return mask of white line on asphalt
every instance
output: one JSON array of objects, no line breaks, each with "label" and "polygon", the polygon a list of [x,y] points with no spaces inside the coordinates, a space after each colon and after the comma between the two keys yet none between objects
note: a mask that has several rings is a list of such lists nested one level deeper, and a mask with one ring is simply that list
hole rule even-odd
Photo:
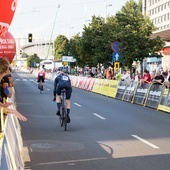
[{"label": "white line on asphalt", "polygon": [[92,114],[100,118],[101,119],[105,120],[105,118],[95,113]]},{"label": "white line on asphalt", "polygon": [[156,149],[159,149],[159,147],[143,139],[136,135],[132,135],[133,137],[139,140],[152,147]]},{"label": "white line on asphalt", "polygon": [[94,161],[105,160],[109,159],[106,157],[103,157],[99,158],[91,158],[87,159],[73,160],[60,161],[56,162],[48,162],[44,163],[44,162],[36,164],[39,165],[46,165],[59,164],[74,163],[78,162],[76,163],[81,162],[85,162]]},{"label": "white line on asphalt", "polygon": [[81,105],[77,103],[73,103],[79,107],[81,107]]}]

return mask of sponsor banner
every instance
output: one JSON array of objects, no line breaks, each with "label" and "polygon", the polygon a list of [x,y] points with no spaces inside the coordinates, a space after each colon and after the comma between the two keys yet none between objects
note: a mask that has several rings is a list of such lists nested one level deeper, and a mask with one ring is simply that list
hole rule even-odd
[{"label": "sponsor banner", "polygon": [[78,79],[77,86],[75,87],[81,88],[82,86],[83,81],[82,83],[84,77],[78,77]]},{"label": "sponsor banner", "polygon": [[119,81],[117,80],[109,80],[109,87],[107,91],[107,96],[115,98],[116,97],[117,89]]},{"label": "sponsor banner", "polygon": [[162,85],[155,84],[151,84],[151,86],[150,86],[146,101],[145,106],[151,107],[157,109],[160,102],[161,98],[164,88]]},{"label": "sponsor banner", "polygon": [[107,92],[109,88],[109,80],[107,79],[101,79],[102,81],[100,92],[100,94],[105,95],[107,95]]},{"label": "sponsor banner", "polygon": [[105,79],[99,79],[99,88],[97,93],[102,94],[104,94],[104,92],[103,88],[104,86],[103,87],[104,83]]},{"label": "sponsor banner", "polygon": [[90,80],[87,90],[90,91],[92,91],[94,84],[96,80],[97,79],[92,78],[89,78]]},{"label": "sponsor banner", "polygon": [[5,134],[7,141],[9,151],[11,160],[12,160],[13,169],[16,170],[24,170],[24,164],[21,152],[21,144],[19,140],[18,141],[18,136],[15,125],[14,125],[12,116],[15,116],[11,114],[10,113],[7,117],[5,132]]},{"label": "sponsor banner", "polygon": [[158,106],[158,110],[160,110],[170,113],[170,89],[164,89],[163,95],[162,95],[160,103]]},{"label": "sponsor banner", "polygon": [[98,93],[99,91],[99,89],[100,85],[99,87],[100,81],[100,79],[95,79],[95,81],[93,87],[92,92]]},{"label": "sponsor banner", "polygon": [[12,162],[12,161],[9,154],[8,146],[5,135],[2,142],[2,143],[0,159],[0,170],[12,170],[13,169]]},{"label": "sponsor banner", "polygon": [[122,99],[125,91],[128,84],[126,81],[119,81],[116,94],[116,98],[118,99]]},{"label": "sponsor banner", "polygon": [[138,83],[136,82],[132,82],[128,85],[127,86],[123,95],[123,96],[122,100],[130,102],[132,102],[136,89],[138,85]]},{"label": "sponsor banner", "polygon": [[80,80],[79,88],[84,89],[85,87],[86,79],[87,81],[88,77],[81,77],[81,82]]},{"label": "sponsor banner", "polygon": [[84,89],[87,90],[91,79],[89,78],[87,78],[84,84]]},{"label": "sponsor banner", "polygon": [[145,100],[147,96],[149,90],[150,84],[140,84],[142,85],[138,84],[134,97],[132,102],[137,104],[144,105]]}]

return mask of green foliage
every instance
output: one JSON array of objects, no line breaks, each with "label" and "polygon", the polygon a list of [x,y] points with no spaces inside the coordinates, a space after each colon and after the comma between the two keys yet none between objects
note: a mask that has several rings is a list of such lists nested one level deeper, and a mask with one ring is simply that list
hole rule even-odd
[{"label": "green foliage", "polygon": [[89,67],[96,66],[100,63],[106,66],[110,62],[112,61],[112,54],[111,43],[116,40],[120,39],[120,52],[122,56],[121,61],[121,65],[130,69],[131,71],[132,63],[135,61],[142,62],[145,57],[162,57],[158,52],[162,49],[165,44],[159,37],[152,39],[150,38],[152,33],[156,28],[153,24],[148,17],[142,15],[142,0],[139,0],[139,3],[137,3],[133,0],[129,0],[115,16],[107,17],[107,23],[105,23],[103,18],[101,17],[92,16],[92,22],[87,26],[85,25],[81,36],[78,34],[69,41],[65,36],[59,35],[56,39],[54,43],[54,53],[55,59],[60,59],[64,55],[72,55],[77,61],[77,66],[83,67],[86,65],[91,66]]},{"label": "green foliage", "polygon": [[33,67],[34,66],[34,62],[39,63],[41,62],[41,59],[36,55],[38,54],[33,54],[35,55],[28,56],[27,60],[27,64],[29,67]]},{"label": "green foliage", "polygon": [[161,50],[164,45],[164,42],[158,37],[155,39],[150,39],[150,36],[155,29],[156,29],[148,17],[143,16],[141,11],[142,7],[141,4],[141,0],[138,5],[134,0],[131,0],[126,3],[126,5],[122,7],[121,11],[118,12],[115,17],[116,21],[116,29],[117,31],[116,36],[120,38],[121,42],[120,48],[123,57],[122,62],[126,67],[127,65],[130,69],[131,68],[133,61],[138,61],[142,62],[145,57],[150,57],[149,54],[153,54],[153,57],[157,52]]},{"label": "green foliage", "polygon": [[65,54],[65,56],[69,55],[69,42],[67,38],[63,35],[59,35],[56,39],[54,43],[54,52],[53,56],[54,54],[54,59],[57,60],[61,59],[63,55],[64,56]]}]

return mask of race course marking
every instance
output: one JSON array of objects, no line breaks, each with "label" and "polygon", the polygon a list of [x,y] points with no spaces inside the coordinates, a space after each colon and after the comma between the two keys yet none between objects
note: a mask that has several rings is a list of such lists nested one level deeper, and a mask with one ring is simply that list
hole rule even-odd
[{"label": "race course marking", "polygon": [[100,119],[104,120],[107,119],[95,113],[92,114],[94,115],[100,118]]},{"label": "race course marking", "polygon": [[133,137],[137,139],[150,146],[154,148],[155,149],[159,149],[159,147],[149,142],[144,139],[143,139],[136,135],[132,135]]}]

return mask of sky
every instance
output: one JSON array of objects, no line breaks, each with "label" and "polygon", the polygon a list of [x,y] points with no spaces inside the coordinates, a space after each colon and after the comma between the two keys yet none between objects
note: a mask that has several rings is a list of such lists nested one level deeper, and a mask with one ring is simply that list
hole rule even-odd
[{"label": "sky", "polygon": [[33,39],[42,39],[46,40],[55,39],[59,35],[64,35],[68,38],[70,38],[78,33],[82,33],[84,25],[88,25],[90,22],[93,15],[98,16],[105,18],[106,15],[109,16],[115,15],[122,7],[128,0],[27,0],[18,0],[17,8],[14,15],[12,22],[9,28],[9,32],[16,38],[27,38],[29,33],[33,33]]}]

